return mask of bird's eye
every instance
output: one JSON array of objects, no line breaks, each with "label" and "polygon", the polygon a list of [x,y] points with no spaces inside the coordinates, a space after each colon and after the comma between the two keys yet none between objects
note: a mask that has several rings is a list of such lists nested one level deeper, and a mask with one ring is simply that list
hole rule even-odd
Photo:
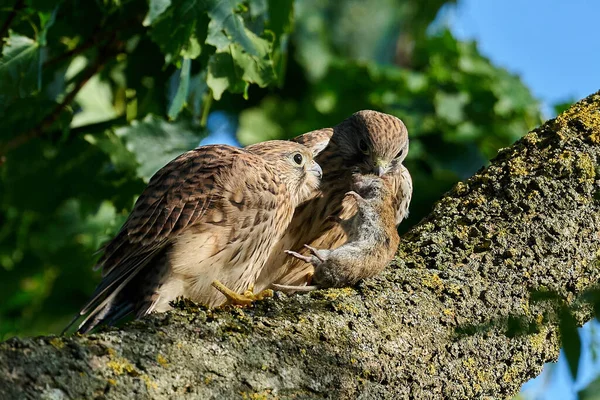
[{"label": "bird's eye", "polygon": [[300,153],[296,153],[293,157],[294,162],[298,165],[301,166],[303,163],[304,162],[304,158]]},{"label": "bird's eye", "polygon": [[402,157],[403,153],[404,153],[404,149],[401,149],[394,158],[398,158]]},{"label": "bird's eye", "polygon": [[365,154],[369,154],[369,148],[366,142],[366,141],[361,139],[359,142],[359,150]]}]

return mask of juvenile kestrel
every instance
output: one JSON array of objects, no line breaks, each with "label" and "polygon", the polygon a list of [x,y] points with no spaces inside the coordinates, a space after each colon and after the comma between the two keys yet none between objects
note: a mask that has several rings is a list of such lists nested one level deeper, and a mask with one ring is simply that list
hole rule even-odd
[{"label": "juvenile kestrel", "polygon": [[334,249],[347,241],[347,236],[343,229],[328,217],[337,215],[343,218],[349,218],[346,210],[342,213],[342,201],[346,193],[352,190],[353,173],[383,175],[387,173],[395,177],[397,190],[397,208],[396,221],[398,225],[407,215],[412,189],[410,175],[404,167],[396,168],[402,163],[408,152],[408,136],[406,127],[400,119],[390,115],[374,111],[366,110],[356,113],[335,127],[322,129],[307,133],[293,139],[318,153],[315,159],[323,169],[322,183],[312,198],[297,207],[293,219],[284,236],[274,247],[266,264],[256,283],[256,290],[265,289],[273,283],[296,286],[306,283],[313,271],[312,266],[285,253],[286,249],[306,254],[305,244],[318,248]]},{"label": "juvenile kestrel", "polygon": [[180,296],[211,306],[223,304],[226,300],[222,293],[211,286],[214,281],[218,281],[235,293],[242,293],[253,285],[274,245],[281,238],[292,218],[294,208],[314,193],[318,186],[323,171],[313,159],[312,152],[301,144],[287,141],[269,141],[242,149],[224,145],[203,146],[187,152],[170,162],[154,175],[134,206],[133,210],[118,234],[106,247],[97,267],[102,269],[103,278],[90,300],[78,314],[87,316],[79,327],[79,332],[86,332],[101,323],[112,324],[130,313],[140,317],[154,311],[161,312],[170,309],[169,303]]},{"label": "juvenile kestrel", "polygon": [[[357,211],[350,219],[336,219],[347,235],[347,242],[333,250],[327,249],[317,249],[310,246],[306,246],[312,254],[307,256],[291,251],[286,252],[300,260],[311,264],[316,268],[310,286],[286,286],[272,285],[277,289],[291,291],[306,291],[322,288],[352,286],[361,280],[375,275],[382,271],[393,258],[399,242],[399,237],[396,227],[396,223],[398,204],[396,180],[402,173],[381,176],[356,174],[354,187],[355,191],[348,192],[343,202],[353,204]],[[398,167],[405,170],[401,163]]]}]

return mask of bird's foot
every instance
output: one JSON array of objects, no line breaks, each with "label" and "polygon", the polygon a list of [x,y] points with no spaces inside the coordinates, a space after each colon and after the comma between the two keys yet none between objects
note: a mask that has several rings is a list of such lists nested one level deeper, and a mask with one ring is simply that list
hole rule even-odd
[{"label": "bird's foot", "polygon": [[256,301],[262,300],[267,297],[273,297],[273,290],[267,289],[255,294],[253,291],[253,285],[247,290],[242,294],[240,294],[230,289],[220,282],[220,281],[216,280],[211,285],[222,293],[228,300],[230,304],[238,306],[246,306],[251,304]]}]

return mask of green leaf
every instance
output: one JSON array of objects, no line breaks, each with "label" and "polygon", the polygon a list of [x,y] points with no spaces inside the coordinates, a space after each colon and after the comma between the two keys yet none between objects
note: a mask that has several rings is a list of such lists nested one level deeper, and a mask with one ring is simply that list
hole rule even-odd
[{"label": "green leaf", "polygon": [[444,93],[440,91],[435,95],[434,102],[437,116],[451,124],[458,124],[465,120],[464,107],[469,100],[469,94],[464,92],[453,94]]},{"label": "green leaf", "polygon": [[571,312],[565,306],[561,311],[559,325],[561,340],[561,344],[566,357],[571,375],[574,381],[577,379],[581,350],[581,342],[577,328],[577,324],[575,319]]},{"label": "green leaf", "polygon": [[40,45],[34,40],[25,36],[10,32],[2,51],[2,56],[0,59],[0,105],[8,100],[3,96],[16,97],[24,97],[31,93],[40,89],[41,83]]},{"label": "green leaf", "polygon": [[191,62],[189,58],[184,58],[182,65],[180,69],[174,85],[176,89],[175,95],[169,99],[170,105],[168,111],[168,117],[171,119],[175,119],[184,106],[186,98],[187,98],[189,89],[190,73]]},{"label": "green leaf", "polygon": [[148,26],[152,25],[154,21],[168,9],[171,4],[171,0],[149,0],[149,10],[143,22],[143,26]]},{"label": "green leaf", "polygon": [[138,164],[137,174],[147,182],[157,170],[182,153],[198,146],[205,133],[201,128],[193,126],[189,121],[180,121],[173,123],[168,122],[156,116],[149,115],[142,121],[133,121],[130,126],[119,128],[115,133],[126,142],[127,149],[134,154]]},{"label": "green leaf", "polygon": [[[172,0],[171,6],[153,20],[151,24],[152,28],[151,33],[152,40],[159,45],[167,63],[178,63],[182,56],[182,52],[187,51],[197,44],[204,43],[205,38],[195,36],[198,32],[197,26],[209,24],[208,18],[204,4],[195,0]],[[194,35],[196,44],[190,41]]]},{"label": "green leaf", "polygon": [[113,105],[112,91],[109,83],[100,79],[100,75],[95,75],[88,81],[84,87],[80,90],[75,99],[81,110],[74,115],[71,127],[77,127],[109,120],[113,119],[118,115]]},{"label": "green leaf", "polygon": [[208,66],[207,81],[206,80],[208,86],[212,91],[214,100],[219,100],[226,89],[234,93],[240,93],[245,91],[246,85],[241,78],[243,72],[236,65],[230,52],[214,53],[210,58]]},{"label": "green leaf", "polygon": [[591,382],[587,387],[578,392],[578,400],[600,400],[600,378],[597,378]]},{"label": "green leaf", "polygon": [[238,7],[243,2],[235,0],[211,0],[208,13],[210,20],[206,43],[213,45],[220,51],[224,50],[229,44],[239,44],[243,50],[253,56],[263,58],[271,51],[271,42],[261,38],[245,27],[242,17],[234,12],[234,9]]},{"label": "green leaf", "polygon": [[205,95],[208,89],[206,81],[206,72],[202,71],[201,73],[195,75],[190,78],[189,91],[188,104],[191,112],[194,119],[201,120],[202,116],[202,104],[205,100]]}]

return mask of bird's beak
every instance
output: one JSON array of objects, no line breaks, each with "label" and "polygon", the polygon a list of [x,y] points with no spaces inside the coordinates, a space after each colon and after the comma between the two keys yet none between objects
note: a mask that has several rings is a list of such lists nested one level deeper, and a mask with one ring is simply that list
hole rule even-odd
[{"label": "bird's beak", "polygon": [[387,170],[388,168],[388,163],[381,159],[375,159],[375,165],[374,170],[373,172],[379,176],[382,177]]},{"label": "bird's beak", "polygon": [[311,168],[310,167],[309,171],[318,178],[321,179],[322,175],[323,174],[322,169],[319,164],[313,161]]}]

